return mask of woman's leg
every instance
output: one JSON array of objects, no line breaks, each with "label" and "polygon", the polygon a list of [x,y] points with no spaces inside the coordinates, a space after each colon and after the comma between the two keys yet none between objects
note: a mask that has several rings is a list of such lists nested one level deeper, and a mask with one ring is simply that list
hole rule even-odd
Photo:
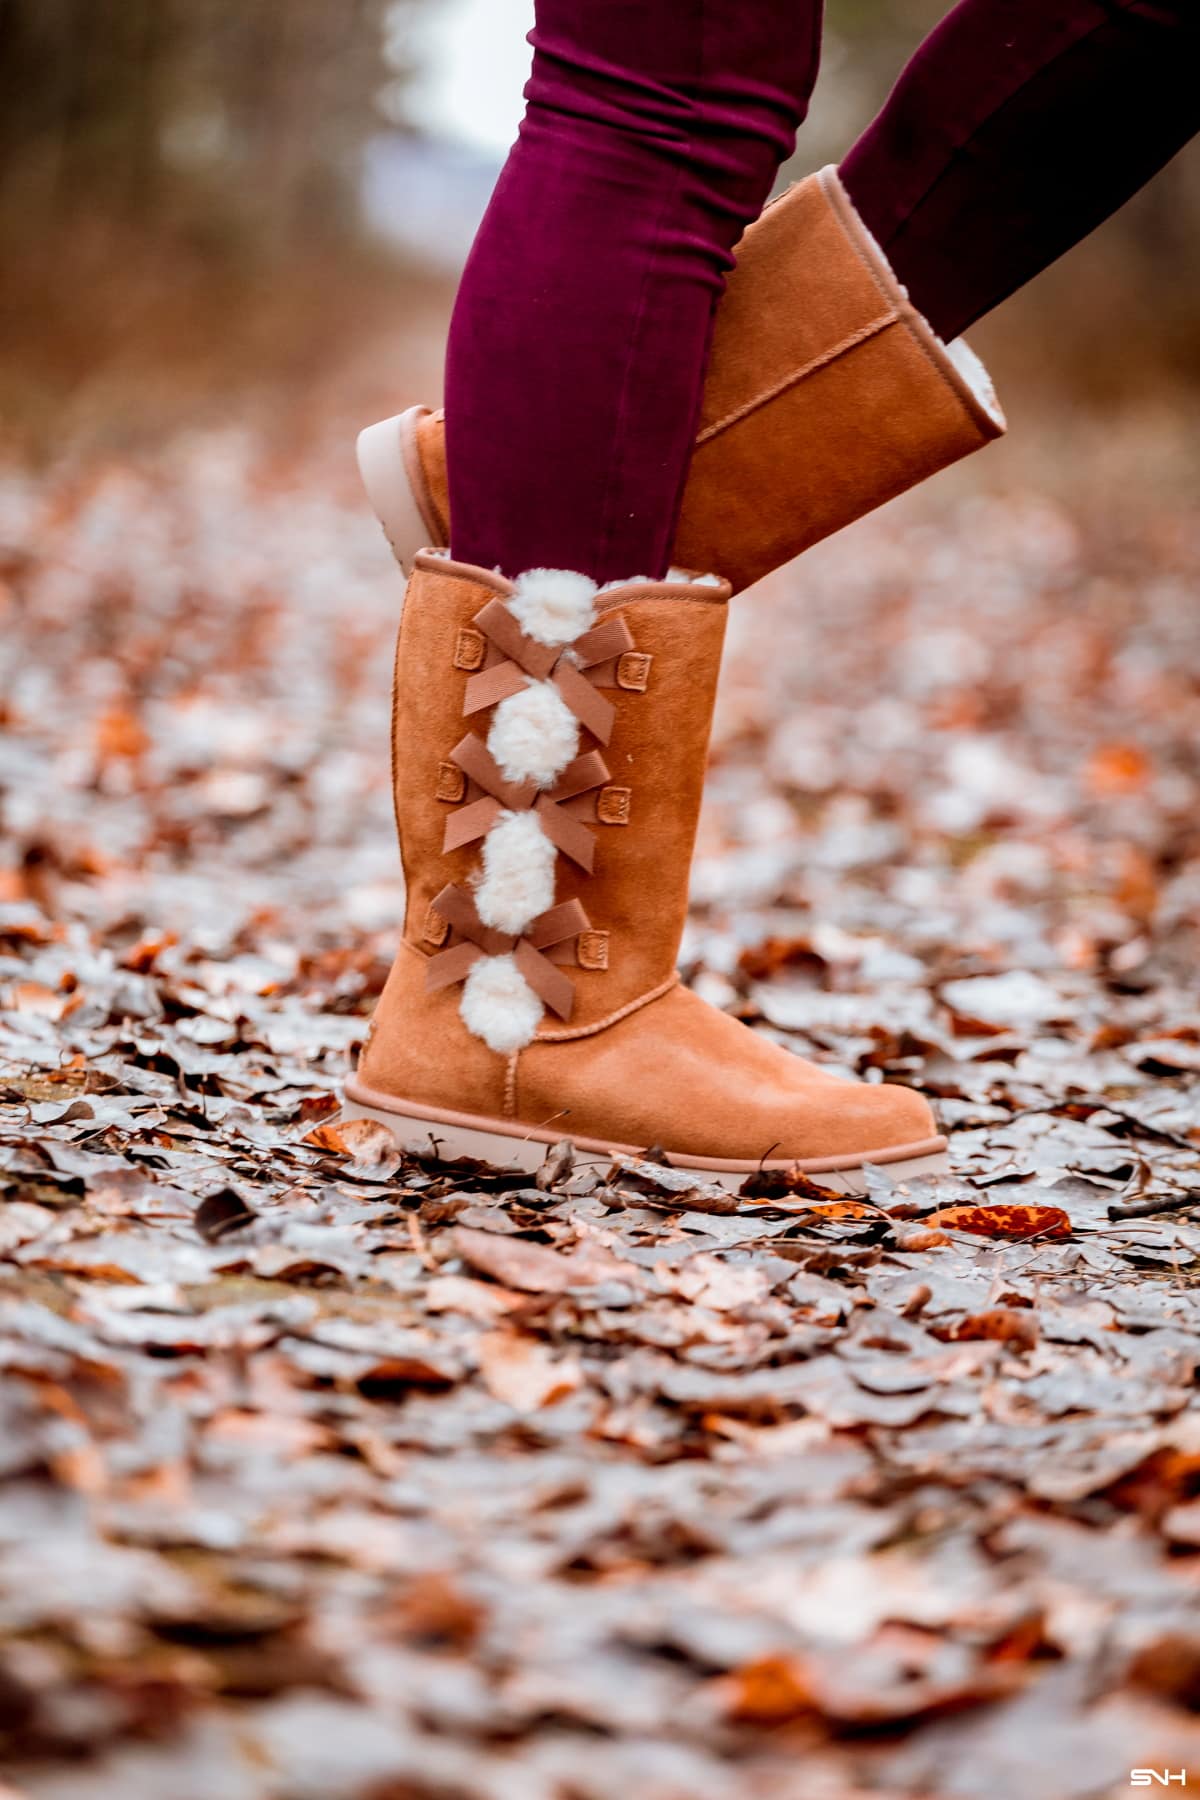
[{"label": "woman's leg", "polygon": [[693,442],[714,312],[737,239],[760,210],[807,108],[819,54],[820,0],[539,0],[526,116],[471,253],[453,316],[447,365],[447,421],[453,550],[460,560],[499,568],[511,577],[534,565],[574,569],[599,581],[665,573]]},{"label": "woman's leg", "polygon": [[839,171],[855,204],[917,306],[945,339],[956,336],[1090,232],[1138,189],[1200,128],[1200,4],[1195,0],[962,0],[910,60],[882,111],[846,157]]}]

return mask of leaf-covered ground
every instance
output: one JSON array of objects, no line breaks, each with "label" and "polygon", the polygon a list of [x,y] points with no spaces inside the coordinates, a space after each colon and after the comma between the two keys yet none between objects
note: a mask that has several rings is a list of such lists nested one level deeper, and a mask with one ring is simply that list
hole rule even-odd
[{"label": "leaf-covered ground", "polygon": [[337,460],[314,448],[297,458],[235,426],[183,435],[152,456],[109,457],[0,480],[3,868],[0,878],[0,1793],[36,1800],[1089,1800],[1128,1792],[1132,1768],[1200,1772],[1200,534],[1181,446],[1132,423],[1116,443],[1085,434],[967,471],[830,544],[736,609],[684,966],[698,989],[800,1051],[862,1076],[922,1084],[954,1131],[954,1177],[901,1190],[880,1175],[861,1206],[763,1183],[737,1207],[649,1163],[613,1169],[554,1151],[534,1184],[398,1158],[373,1126],[337,1125],[337,1084],[385,976],[401,902],[387,780],[388,673],[399,586]]}]

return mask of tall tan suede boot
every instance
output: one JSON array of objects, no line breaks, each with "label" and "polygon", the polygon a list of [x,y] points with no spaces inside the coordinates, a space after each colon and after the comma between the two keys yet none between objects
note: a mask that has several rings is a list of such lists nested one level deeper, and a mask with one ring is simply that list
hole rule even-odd
[{"label": "tall tan suede boot", "polygon": [[909,1174],[941,1167],[944,1146],[925,1100],[906,1087],[849,1082],[802,1061],[681,987],[676,969],[729,592],[727,583],[686,577],[600,589],[579,574],[536,570],[515,581],[422,550],[409,581],[397,652],[393,725],[395,804],[407,890],[405,933],[356,1073],[347,1083],[348,1111],[385,1120],[405,1147],[531,1170],[561,1137],[590,1152],[664,1147],[673,1163],[735,1188],[757,1168],[799,1167],[832,1186],[860,1190],[868,1162]]},{"label": "tall tan suede boot", "polygon": [[[718,313],[698,436],[672,556],[679,567],[722,570],[735,593],[843,526],[1004,433],[1005,424],[985,370],[963,342],[946,347],[910,303],[831,167],[793,186],[745,233]],[[359,461],[367,491],[405,570],[421,546],[450,543],[443,414],[418,407],[367,429],[359,439]]]}]

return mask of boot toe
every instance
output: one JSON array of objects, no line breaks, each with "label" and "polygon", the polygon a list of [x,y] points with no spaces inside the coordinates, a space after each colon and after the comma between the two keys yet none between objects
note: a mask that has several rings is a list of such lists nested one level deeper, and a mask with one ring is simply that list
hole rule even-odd
[{"label": "boot toe", "polygon": [[[892,1083],[870,1084],[827,1075],[818,1093],[807,1070],[795,1118],[796,1159],[849,1155],[866,1159],[929,1143],[939,1138],[938,1126],[929,1103],[916,1090]],[[791,1153],[790,1147],[781,1152],[785,1156]]]}]

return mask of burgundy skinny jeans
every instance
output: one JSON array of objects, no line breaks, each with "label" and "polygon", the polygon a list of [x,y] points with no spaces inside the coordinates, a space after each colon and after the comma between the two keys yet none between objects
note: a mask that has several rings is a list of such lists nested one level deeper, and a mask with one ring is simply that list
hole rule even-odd
[{"label": "burgundy skinny jeans", "polygon": [[[515,576],[528,567],[571,568],[603,581],[665,573],[692,446],[714,316],[737,239],[759,213],[806,112],[819,61],[821,0],[538,0],[526,115],[469,258],[452,320],[446,381],[453,554]],[[1200,0],[961,0],[911,59],[882,111],[840,167],[852,199],[918,306],[944,338],[955,335],[1063,253],[1130,196],[1200,128]]]}]

